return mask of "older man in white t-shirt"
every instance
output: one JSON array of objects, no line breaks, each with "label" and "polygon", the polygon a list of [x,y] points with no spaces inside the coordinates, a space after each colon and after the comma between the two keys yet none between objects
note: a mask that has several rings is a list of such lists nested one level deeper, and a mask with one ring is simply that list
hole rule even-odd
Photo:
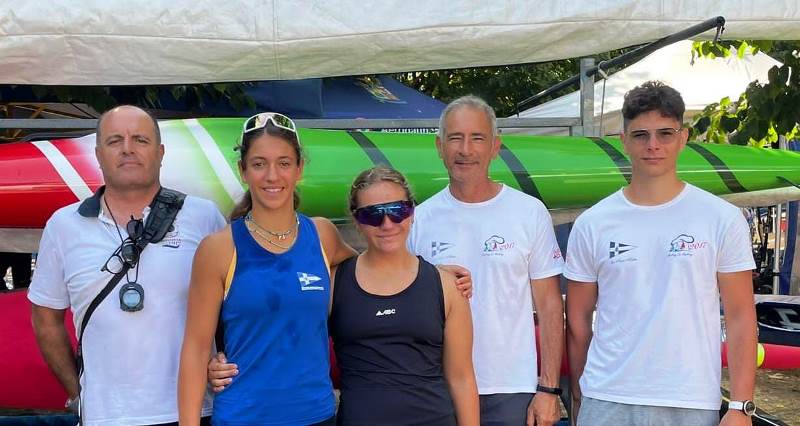
[{"label": "older man in white t-shirt", "polygon": [[[481,422],[483,426],[521,424],[550,425],[559,419],[558,388],[563,342],[563,309],[558,277],[562,270],[563,262],[555,237],[551,218],[544,205],[534,197],[490,179],[488,173],[489,165],[501,148],[494,111],[482,100],[472,95],[454,100],[442,113],[436,146],[449,174],[449,186],[418,206],[408,243],[411,250],[433,264],[455,264],[464,266],[472,272],[473,294],[471,305],[474,328],[473,358],[480,398]],[[538,373],[533,311],[534,301],[540,327],[541,377]]]},{"label": "older man in white t-shirt", "polygon": [[[162,240],[147,245],[139,256],[125,260],[135,264],[97,307],[83,331],[82,347],[84,371],[79,378],[64,322],[66,308],[72,309],[77,330],[90,304],[112,278],[120,260],[113,255],[136,229],[127,225],[147,218],[151,213],[149,205],[160,189],[159,170],[164,153],[157,122],[143,110],[132,106],[121,106],[104,113],[98,123],[96,154],[106,183],[92,197],[56,211],[45,226],[33,279],[28,296],[32,304],[32,317],[35,334],[44,358],[69,395],[68,405],[81,404],[82,425],[106,425],[111,426],[177,424],[178,416],[176,391],[180,348],[182,343],[192,259],[198,244],[205,236],[222,228],[226,222],[212,202],[188,196],[169,230]],[[204,403],[203,416],[211,416],[210,394]]]},{"label": "older man in white t-shirt", "polygon": [[[724,307],[728,338],[731,391],[730,409],[721,422],[725,426],[751,424],[749,416],[755,411],[753,397],[756,348],[756,330],[751,271],[754,267],[748,227],[742,213],[734,206],[677,178],[676,159],[688,140],[688,131],[682,127],[684,105],[679,92],[658,82],[647,82],[626,94],[623,110],[624,123],[623,146],[633,166],[630,185],[602,200],[577,218],[569,238],[565,275],[569,280],[567,301],[568,349],[572,378],[573,412],[578,412],[578,425],[719,425],[720,391],[720,296]],[[592,312],[597,309],[592,333]]]}]

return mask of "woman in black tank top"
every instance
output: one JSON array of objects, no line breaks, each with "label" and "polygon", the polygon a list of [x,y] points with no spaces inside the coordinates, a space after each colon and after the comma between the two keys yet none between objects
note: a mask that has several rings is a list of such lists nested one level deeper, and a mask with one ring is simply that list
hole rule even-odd
[{"label": "woman in black tank top", "polygon": [[362,172],[351,187],[350,204],[358,229],[365,237],[368,247],[364,253],[339,265],[335,275],[329,330],[334,340],[342,384],[338,421],[339,425],[478,425],[479,416],[477,388],[472,365],[472,326],[468,301],[459,294],[454,284],[455,276],[439,269],[407,251],[406,242],[413,217],[413,200],[404,177],[397,171],[382,166]]}]

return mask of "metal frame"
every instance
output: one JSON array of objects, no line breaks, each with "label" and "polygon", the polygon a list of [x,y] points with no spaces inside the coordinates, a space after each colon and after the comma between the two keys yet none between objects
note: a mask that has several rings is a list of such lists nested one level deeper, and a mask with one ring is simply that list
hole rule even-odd
[{"label": "metal frame", "polygon": [[[773,280],[772,293],[776,295],[780,294],[780,277],[781,267],[783,264],[783,254],[785,251],[786,247],[784,247],[782,242],[783,234],[781,227],[782,219],[784,208],[784,204],[780,203],[775,206],[775,217],[773,217],[774,241],[773,268],[772,266]],[[785,150],[788,149],[788,144],[785,137],[781,135],[778,140],[779,144],[779,149]],[[788,204],[786,209],[788,213]],[[787,224],[789,218],[787,216]]]},{"label": "metal frame", "polygon": [[[438,128],[438,119],[299,119],[294,121],[301,127],[325,129],[353,129],[376,128],[410,129],[417,128]],[[57,129],[68,130],[95,129],[98,119],[0,119],[0,129]],[[562,118],[498,118],[498,126],[505,128],[563,127],[579,126],[581,122],[579,118],[573,117],[564,117]]]},{"label": "metal frame", "polygon": [[676,33],[665,37],[609,60],[602,62],[596,66],[593,65],[585,70],[582,68],[580,73],[518,103],[517,108],[521,109],[531,104],[544,97],[557,92],[565,88],[572,87],[578,83],[583,81],[581,76],[591,76],[621,66],[626,66],[663,47],[688,38],[698,35],[711,29],[716,28],[717,32],[714,40],[716,41],[722,33],[725,22],[725,18],[721,16],[717,16]]},{"label": "metal frame", "polygon": [[[436,129],[440,126],[438,119],[297,119],[296,124],[300,127],[306,128],[327,129]],[[97,119],[0,119],[0,129],[36,129],[47,130],[46,132],[30,134],[19,140],[24,141],[34,139],[64,137],[61,133],[51,131],[55,129],[79,133],[83,129],[88,134],[96,128]],[[570,135],[584,135],[581,117],[565,117],[563,118],[497,118],[498,128],[518,128],[563,127],[570,129]],[[589,90],[593,91],[593,84],[589,86]]]}]

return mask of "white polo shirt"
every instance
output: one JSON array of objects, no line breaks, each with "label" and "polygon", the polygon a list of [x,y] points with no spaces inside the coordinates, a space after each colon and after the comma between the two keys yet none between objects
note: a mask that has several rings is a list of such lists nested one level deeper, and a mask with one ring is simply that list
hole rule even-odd
[{"label": "white polo shirt", "polygon": [[451,195],[449,187],[444,189],[418,206],[408,243],[410,250],[434,264],[457,264],[470,269],[473,281],[473,294],[471,305],[474,333],[473,358],[479,394],[514,393],[532,393],[536,391],[538,375],[531,286],[529,281],[557,275],[562,272],[563,261],[555,236],[551,218],[545,206],[538,200],[520,191],[503,185],[499,193],[489,201],[465,204]]},{"label": "white polo shirt", "polygon": [[[192,260],[199,242],[206,236],[225,226],[225,221],[213,203],[203,199],[188,196],[174,223],[173,228],[159,243],[149,244],[143,251],[137,268],[132,268],[129,272],[95,310],[84,332],[83,347],[85,371],[81,379],[83,411],[85,425],[132,425],[164,423],[177,421],[177,380],[180,352],[183,337]],[[55,309],[71,308],[77,330],[90,303],[114,275],[101,270],[107,259],[121,244],[114,222],[101,210],[99,192],[82,203],[73,204],[57,210],[46,224],[28,297],[33,304]],[[120,309],[119,288],[129,280],[138,282],[144,289],[144,308],[137,312],[125,312]],[[207,395],[202,415],[211,414],[211,397]],[[119,227],[123,238],[127,238],[126,229]]]}]

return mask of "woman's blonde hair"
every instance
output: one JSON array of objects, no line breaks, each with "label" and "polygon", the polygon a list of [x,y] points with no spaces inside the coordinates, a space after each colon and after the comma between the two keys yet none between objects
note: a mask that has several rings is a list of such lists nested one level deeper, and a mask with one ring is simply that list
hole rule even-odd
[{"label": "woman's blonde hair", "polygon": [[404,189],[407,200],[414,202],[414,198],[409,186],[408,182],[402,173],[390,167],[379,165],[363,171],[356,177],[351,187],[349,195],[349,207],[351,212],[354,212],[358,206],[357,199],[358,193],[374,184],[381,182],[391,182],[399,185]]}]

